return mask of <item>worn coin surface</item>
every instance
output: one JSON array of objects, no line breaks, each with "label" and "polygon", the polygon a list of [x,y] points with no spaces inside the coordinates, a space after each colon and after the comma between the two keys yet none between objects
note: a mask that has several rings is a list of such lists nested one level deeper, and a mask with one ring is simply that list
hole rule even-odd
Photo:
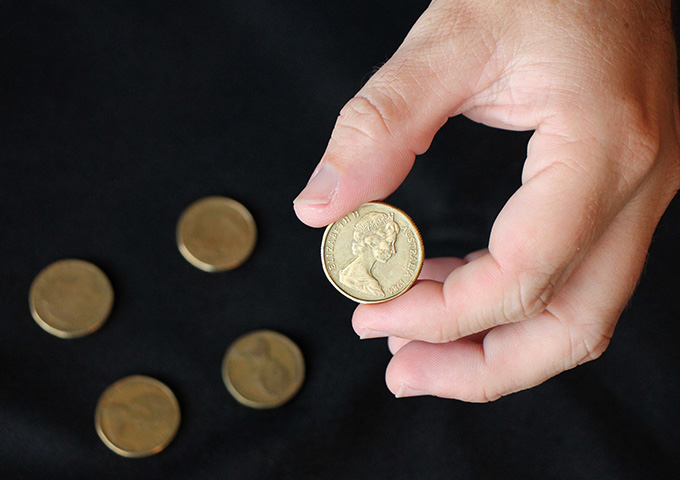
[{"label": "worn coin surface", "polygon": [[327,227],[322,240],[321,253],[323,269],[328,279],[342,294],[359,303],[379,303],[395,298],[408,290],[418,277],[424,260],[424,252],[423,243],[419,232],[412,220],[402,211],[385,203],[372,202],[363,205],[343,218]]},{"label": "worn coin surface", "polygon": [[255,246],[257,233],[255,222],[251,214],[241,203],[229,198],[218,196],[213,196],[200,199],[193,203],[182,213],[178,222],[176,235],[178,247],[183,256],[193,265],[205,271],[214,272],[234,269],[246,261],[251,254]]},{"label": "worn coin surface", "polygon": [[222,362],[222,374],[225,385],[235,399],[246,406],[263,409],[277,407],[289,401],[298,391],[303,383],[305,372],[304,360],[301,351],[295,343],[283,334],[269,330],[257,330],[239,337],[228,349]]},{"label": "worn coin surface", "polygon": [[175,396],[165,384],[151,377],[136,375],[123,378],[109,386],[101,396],[97,405],[95,415],[96,430],[102,441],[117,454],[127,457],[144,457],[158,453],[166,447],[175,436],[180,424],[180,408]]},{"label": "worn coin surface", "polygon": [[36,322],[46,331],[61,338],[74,338],[84,336],[97,330],[106,320],[112,308],[114,295],[112,286],[105,274],[96,266],[86,261],[75,259],[66,259],[52,263],[41,271],[34,280],[29,290],[29,304],[31,313]]}]

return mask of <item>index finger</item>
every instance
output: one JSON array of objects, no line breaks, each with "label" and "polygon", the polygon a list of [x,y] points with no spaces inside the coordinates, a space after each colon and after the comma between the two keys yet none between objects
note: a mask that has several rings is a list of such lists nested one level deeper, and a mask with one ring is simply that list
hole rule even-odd
[{"label": "index finger", "polygon": [[602,149],[599,158],[592,158],[582,164],[571,160],[592,155],[585,143],[560,145],[561,149],[547,148],[539,141],[533,140],[533,155],[553,154],[553,163],[530,178],[507,203],[493,227],[488,253],[453,271],[443,283],[430,281],[420,282],[403,296],[380,305],[360,305],[355,312],[353,321],[356,332],[364,337],[389,335],[432,342],[447,342],[499,325],[516,322],[539,314],[546,308],[553,296],[627,200],[626,189],[616,182],[617,178],[602,169],[611,164]]}]

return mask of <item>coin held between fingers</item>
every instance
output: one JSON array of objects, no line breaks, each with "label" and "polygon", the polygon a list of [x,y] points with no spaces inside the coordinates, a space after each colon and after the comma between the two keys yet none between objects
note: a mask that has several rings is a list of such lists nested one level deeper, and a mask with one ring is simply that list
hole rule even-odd
[{"label": "coin held between fingers", "polygon": [[321,248],[322,265],[325,273],[332,285],[344,295],[358,303],[380,303],[395,298],[408,290],[416,280],[422,267],[424,258],[424,247],[419,231],[411,219],[401,210],[388,204],[377,202],[371,202],[361,206],[356,210],[327,227],[323,236]]}]

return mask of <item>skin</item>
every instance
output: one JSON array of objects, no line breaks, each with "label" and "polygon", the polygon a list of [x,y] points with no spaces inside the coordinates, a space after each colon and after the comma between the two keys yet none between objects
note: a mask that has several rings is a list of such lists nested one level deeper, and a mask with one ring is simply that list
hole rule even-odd
[{"label": "skin", "polygon": [[362,338],[388,337],[393,356],[385,374],[388,388],[398,396],[433,395],[470,401],[488,401],[538,384],[563,371],[599,357],[607,347],[621,313],[637,284],[656,225],[680,186],[680,176],[676,54],[668,0],[545,0],[435,0],[418,20],[397,52],[342,109],[325,153],[310,182],[295,202],[295,212],[304,223],[318,227],[333,222],[367,201],[385,198],[398,187],[410,170],[416,155],[426,151],[438,129],[452,116],[463,115],[487,125],[514,130],[532,130],[520,189],[510,198],[493,225],[487,249],[462,258],[427,259],[418,283],[406,295],[379,305],[359,305],[353,316],[353,327]]}]

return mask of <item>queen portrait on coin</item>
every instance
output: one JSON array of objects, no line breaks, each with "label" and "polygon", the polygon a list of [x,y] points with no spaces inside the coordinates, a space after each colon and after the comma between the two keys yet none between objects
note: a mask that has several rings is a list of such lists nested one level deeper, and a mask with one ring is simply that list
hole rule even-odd
[{"label": "queen portrait on coin", "polygon": [[378,296],[386,296],[383,288],[379,281],[374,277],[372,271],[377,262],[386,263],[396,253],[395,244],[400,228],[394,219],[394,215],[380,212],[373,211],[368,213],[361,218],[354,227],[352,247],[352,253],[355,257],[339,272],[338,280],[344,285],[357,290],[363,293]]}]

